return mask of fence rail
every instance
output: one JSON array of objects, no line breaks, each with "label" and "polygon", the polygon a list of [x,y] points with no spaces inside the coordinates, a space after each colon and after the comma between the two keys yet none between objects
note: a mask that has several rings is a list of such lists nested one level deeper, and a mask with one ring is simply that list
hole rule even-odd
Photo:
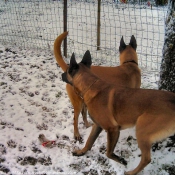
[{"label": "fence rail", "polygon": [[[136,37],[138,46],[137,50],[139,57],[139,63],[141,67],[144,67],[150,70],[157,70],[159,69],[162,56],[162,51],[164,40],[164,25],[167,7],[165,6],[157,6],[154,1],[128,1],[126,4],[126,0],[117,1],[111,0],[101,0],[100,13],[100,32],[97,33],[98,15],[98,0],[67,0],[67,30],[70,32],[67,40],[67,50],[68,48],[67,57],[69,57],[75,51],[76,56],[81,58],[85,51],[88,49],[90,50],[93,58],[94,64],[100,64],[117,65],[119,52],[118,49],[121,36],[124,36],[124,40],[128,43],[132,34]],[[63,12],[65,1],[53,0],[13,0],[3,1],[0,1],[0,42],[4,44],[9,43],[20,47],[27,48],[49,49],[53,50],[53,42],[58,35],[63,32],[65,16]],[[97,35],[100,35],[100,46],[97,44]],[[100,51],[96,48],[100,47]]]}]

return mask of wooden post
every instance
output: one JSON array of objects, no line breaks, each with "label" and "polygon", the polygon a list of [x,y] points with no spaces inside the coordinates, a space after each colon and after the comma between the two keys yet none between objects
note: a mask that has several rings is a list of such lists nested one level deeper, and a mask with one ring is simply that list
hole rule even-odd
[{"label": "wooden post", "polygon": [[[63,8],[63,21],[64,25],[63,23],[64,27],[64,32],[67,31],[67,0],[63,0],[64,5],[63,3],[64,7]],[[64,40],[64,55],[67,59],[67,36]]]},{"label": "wooden post", "polygon": [[98,0],[98,4],[97,17],[97,50],[100,50],[100,24],[101,26],[100,22],[100,18],[101,14],[100,16],[101,10],[101,0]]}]

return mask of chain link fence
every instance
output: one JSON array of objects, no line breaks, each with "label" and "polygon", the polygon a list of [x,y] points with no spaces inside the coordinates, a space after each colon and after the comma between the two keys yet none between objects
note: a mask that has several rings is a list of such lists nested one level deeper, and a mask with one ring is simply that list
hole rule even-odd
[{"label": "chain link fence", "polygon": [[[119,1],[111,0],[101,0],[100,13],[100,50],[97,50],[98,2],[97,0],[68,0],[67,13],[67,28],[69,32],[67,43],[67,57],[69,58],[73,51],[81,59],[84,53],[88,48],[90,50],[93,58],[94,64],[103,64],[112,66],[114,65],[118,65],[119,47],[119,43],[122,36],[123,36],[126,43],[129,43],[131,35],[135,35],[138,46],[137,50],[139,58],[139,63],[141,67],[151,70],[159,70],[160,64],[162,57],[162,51],[164,40],[164,24],[166,15],[167,7],[166,5],[159,6],[155,1],[144,0],[133,0],[129,1],[123,0]],[[0,0],[0,42],[4,44],[9,44],[24,48],[51,50],[53,50],[53,44],[56,37],[63,32],[64,21],[63,16],[64,2],[60,0]]]}]

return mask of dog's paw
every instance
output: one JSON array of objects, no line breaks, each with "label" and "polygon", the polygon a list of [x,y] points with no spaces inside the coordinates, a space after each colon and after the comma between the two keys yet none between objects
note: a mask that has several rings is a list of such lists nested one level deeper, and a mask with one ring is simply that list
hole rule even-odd
[{"label": "dog's paw", "polygon": [[120,163],[126,166],[127,165],[127,161],[123,158],[120,157],[119,159]]},{"label": "dog's paw", "polygon": [[76,150],[78,151],[73,151],[72,154],[74,156],[82,156],[86,153],[82,152],[82,150]]},{"label": "dog's paw", "polygon": [[80,135],[76,135],[75,137],[74,135],[75,141],[79,141],[79,143],[83,143],[83,139]]},{"label": "dog's paw", "polygon": [[115,154],[115,158],[117,158],[117,161],[122,164],[126,166],[127,165],[127,161],[123,158],[116,155]]}]

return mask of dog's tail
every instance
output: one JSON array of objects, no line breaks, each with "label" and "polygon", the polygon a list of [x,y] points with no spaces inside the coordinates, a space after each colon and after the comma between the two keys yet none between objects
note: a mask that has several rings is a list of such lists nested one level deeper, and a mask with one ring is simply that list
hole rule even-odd
[{"label": "dog's tail", "polygon": [[67,31],[63,33],[57,37],[54,43],[54,53],[56,60],[58,64],[62,69],[65,73],[66,71],[68,67],[68,66],[65,62],[62,56],[61,51],[61,44],[64,39],[65,39],[68,34],[68,33]]}]

